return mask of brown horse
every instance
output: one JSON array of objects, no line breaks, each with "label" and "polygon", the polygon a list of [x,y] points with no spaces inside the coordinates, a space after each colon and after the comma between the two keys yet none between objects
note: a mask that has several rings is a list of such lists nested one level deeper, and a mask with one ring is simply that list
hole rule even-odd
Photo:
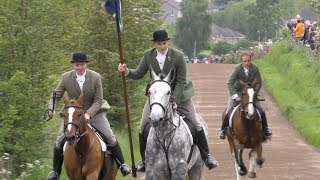
[{"label": "brown horse", "polygon": [[84,112],[82,108],[83,99],[84,98],[82,93],[79,98],[69,100],[65,95],[63,98],[65,105],[62,115],[64,118],[64,132],[66,137],[67,143],[64,154],[64,164],[67,175],[70,180],[103,180],[115,180],[116,178],[118,168],[114,159],[109,155],[105,159],[105,154],[102,150],[99,138],[97,137],[85,118],[84,117]]},{"label": "brown horse", "polygon": [[235,162],[235,168],[238,180],[241,176],[246,175],[248,171],[244,164],[243,160],[242,155],[244,149],[251,149],[249,156],[250,163],[249,166],[249,178],[256,178],[256,164],[261,168],[264,161],[262,157],[262,143],[264,142],[262,124],[261,126],[260,117],[255,107],[255,104],[258,100],[257,95],[254,90],[256,83],[254,82],[250,85],[249,85],[241,81],[239,83],[243,86],[241,103],[237,106],[235,111],[233,115],[232,128],[228,128],[226,133],[228,140],[231,153]]}]

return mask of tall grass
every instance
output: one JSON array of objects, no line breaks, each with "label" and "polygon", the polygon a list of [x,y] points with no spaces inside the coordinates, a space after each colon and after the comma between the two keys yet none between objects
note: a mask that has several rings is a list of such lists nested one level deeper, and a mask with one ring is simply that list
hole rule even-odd
[{"label": "tall grass", "polygon": [[307,142],[319,148],[320,146],[320,100],[320,90],[319,92],[320,84],[320,61],[309,52],[306,48],[295,44],[290,37],[275,44],[267,55],[262,59],[255,62],[259,67],[262,75],[265,87],[273,96],[281,110],[287,117],[290,122],[305,138]]}]

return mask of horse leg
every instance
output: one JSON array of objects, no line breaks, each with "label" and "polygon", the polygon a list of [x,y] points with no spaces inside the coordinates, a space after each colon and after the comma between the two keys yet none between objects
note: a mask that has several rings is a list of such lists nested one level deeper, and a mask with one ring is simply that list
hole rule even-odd
[{"label": "horse leg", "polygon": [[147,163],[146,165],[145,178],[145,179],[149,179],[152,180],[157,179],[153,177],[155,177],[154,174],[152,167],[147,167]]},{"label": "horse leg", "polygon": [[262,165],[264,162],[265,161],[263,157],[262,159],[262,145],[260,142],[260,144],[256,146],[253,150],[257,153],[257,157],[256,162],[259,167],[262,168]]},{"label": "horse leg", "polygon": [[247,174],[247,169],[244,164],[242,156],[243,150],[243,148],[244,150],[243,145],[239,144],[236,144],[235,147],[235,152],[236,150],[235,155],[236,163],[238,164],[239,168],[239,173],[242,177],[243,176]]},{"label": "horse leg", "polygon": [[239,170],[240,168],[237,163],[236,160],[234,165],[235,169],[237,178],[237,180],[240,180]]},{"label": "horse leg", "polygon": [[191,180],[199,180],[201,179],[202,171],[204,164],[200,156],[199,156],[197,160],[190,170],[188,172],[188,179]]},{"label": "horse leg", "polygon": [[101,170],[98,169],[89,174],[87,174],[86,179],[87,180],[97,180],[99,176],[99,171]]},{"label": "horse leg", "polygon": [[178,164],[177,165],[175,169],[172,169],[172,175],[171,179],[176,180],[184,180],[185,177],[187,173],[187,163],[185,162],[181,162]]},{"label": "horse leg", "polygon": [[238,180],[240,179],[239,172],[240,167],[239,166],[237,163],[236,156],[237,153],[234,140],[232,137],[231,132],[230,134],[230,130],[227,130],[227,137],[231,154],[235,163],[234,165],[236,173],[237,179]]},{"label": "horse leg", "polygon": [[110,154],[104,159],[104,161],[103,166],[101,171],[105,172],[104,173],[103,178],[103,180],[115,180],[117,175],[118,169],[117,165],[115,161]]},{"label": "horse leg", "polygon": [[257,153],[253,150],[251,150],[249,154],[249,164],[250,162],[249,168],[249,172],[248,177],[251,178],[256,178],[256,163]]}]

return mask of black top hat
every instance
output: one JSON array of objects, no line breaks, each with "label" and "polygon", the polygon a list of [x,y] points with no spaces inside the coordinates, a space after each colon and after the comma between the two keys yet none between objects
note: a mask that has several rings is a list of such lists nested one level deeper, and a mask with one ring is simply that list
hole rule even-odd
[{"label": "black top hat", "polygon": [[85,62],[89,62],[87,59],[87,57],[85,53],[77,52],[73,54],[73,57],[71,63]]},{"label": "black top hat", "polygon": [[156,42],[160,42],[169,40],[172,39],[168,37],[168,33],[164,30],[158,30],[154,32],[153,35],[153,40],[151,41]]}]

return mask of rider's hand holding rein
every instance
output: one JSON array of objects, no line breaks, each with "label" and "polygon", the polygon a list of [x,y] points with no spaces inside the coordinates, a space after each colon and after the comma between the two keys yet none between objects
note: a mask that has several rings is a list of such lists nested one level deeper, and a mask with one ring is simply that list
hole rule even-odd
[{"label": "rider's hand holding rein", "polygon": [[172,102],[172,107],[173,111],[176,111],[177,110],[177,106],[176,102]]},{"label": "rider's hand holding rein", "polygon": [[50,110],[49,109],[48,114],[50,118],[54,116],[55,112],[55,111]]},{"label": "rider's hand holding rein", "polygon": [[91,118],[90,114],[86,113],[85,112],[84,116],[87,121]]},{"label": "rider's hand holding rein", "polygon": [[127,65],[123,63],[124,64],[120,63],[119,63],[118,67],[118,71],[122,73],[123,72],[125,72],[125,75],[128,75],[129,73],[129,71]]}]

